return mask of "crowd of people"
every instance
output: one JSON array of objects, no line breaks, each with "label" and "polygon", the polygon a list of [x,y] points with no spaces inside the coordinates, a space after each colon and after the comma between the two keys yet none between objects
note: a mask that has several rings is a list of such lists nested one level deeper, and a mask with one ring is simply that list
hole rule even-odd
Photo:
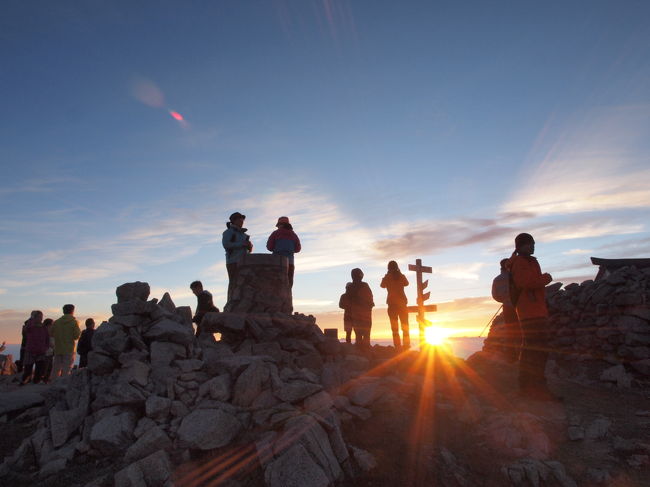
[{"label": "crowd of people", "polygon": [[[519,388],[524,395],[550,396],[544,377],[544,369],[547,357],[547,311],[544,288],[553,280],[549,273],[543,273],[537,260],[534,256],[535,242],[531,234],[521,233],[515,239],[515,250],[509,258],[500,260],[501,274],[493,281],[493,297],[502,303],[504,324],[502,333],[507,337],[509,348],[506,359],[519,364]],[[30,382],[47,382],[70,373],[74,363],[75,351],[79,354],[79,369],[87,366],[88,353],[92,350],[92,340],[95,324],[92,318],[86,319],[86,328],[82,333],[74,316],[75,306],[67,303],[63,308],[63,315],[56,320],[44,319],[41,311],[35,309],[23,326],[20,359],[17,363],[24,384]],[[351,343],[353,331],[356,345],[361,348],[369,348],[372,325],[372,309],[375,305],[371,287],[363,281],[364,273],[360,268],[351,270],[351,281],[345,285],[345,292],[340,296],[339,305],[344,311],[345,342]],[[380,286],[387,291],[386,303],[395,350],[408,350],[410,346],[409,320],[405,290],[409,283],[396,261],[390,261]],[[237,211],[229,216],[221,241],[226,253],[226,267],[229,278],[228,295],[230,299],[236,278],[238,264],[245,255],[252,252],[253,246],[244,224],[246,216]],[[277,219],[276,228],[268,237],[266,248],[274,254],[284,256],[288,259],[287,281],[292,288],[295,269],[294,254],[301,251],[300,240],[294,231],[288,217],[282,216]],[[201,333],[201,321],[206,313],[220,311],[214,304],[212,294],[203,288],[201,281],[194,281],[189,286],[198,301],[193,319],[197,335]]]}]

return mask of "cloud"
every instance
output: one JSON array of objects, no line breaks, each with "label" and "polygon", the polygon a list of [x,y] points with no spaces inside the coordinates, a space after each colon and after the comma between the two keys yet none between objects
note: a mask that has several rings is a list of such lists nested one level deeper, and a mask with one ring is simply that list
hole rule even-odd
[{"label": "cloud", "polygon": [[10,186],[0,187],[0,196],[3,195],[19,193],[42,193],[55,191],[66,185],[84,185],[83,181],[78,178],[66,177],[44,177],[42,178],[36,178],[28,179],[24,181],[15,183]]},{"label": "cloud", "polygon": [[647,138],[647,128],[650,123],[650,105],[601,108],[592,110],[571,127],[564,128],[559,135],[547,126],[529,157],[530,164],[525,168],[515,187],[519,188],[503,206],[503,211],[525,211],[543,215],[564,214],[619,209],[642,208],[650,207],[650,185],[646,184],[650,177],[646,144]]},{"label": "cloud", "polygon": [[589,249],[585,249],[575,248],[576,249],[571,249],[567,251],[563,252],[563,255],[579,255],[592,253],[593,251]]},{"label": "cloud", "polygon": [[316,308],[333,306],[335,301],[330,300],[308,299],[294,299],[293,302],[294,307],[309,308]]},{"label": "cloud", "polygon": [[463,264],[447,265],[435,268],[434,271],[438,276],[454,279],[469,280],[479,280],[479,275],[478,271],[488,264],[482,263],[471,263],[469,264]]}]

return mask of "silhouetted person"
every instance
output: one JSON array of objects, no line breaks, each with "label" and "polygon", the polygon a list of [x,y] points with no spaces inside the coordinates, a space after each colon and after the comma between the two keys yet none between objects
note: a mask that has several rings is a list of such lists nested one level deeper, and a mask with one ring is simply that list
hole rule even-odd
[{"label": "silhouetted person", "polygon": [[387,268],[387,272],[381,282],[381,287],[387,289],[387,297],[386,302],[388,306],[388,313],[390,321],[394,345],[397,350],[401,349],[402,344],[400,340],[399,325],[401,323],[403,338],[403,344],[405,349],[410,348],[410,339],[407,304],[407,298],[403,289],[410,284],[406,277],[400,270],[396,261],[389,261]]},{"label": "silhouetted person", "polygon": [[198,336],[201,332],[200,324],[205,314],[209,312],[218,312],[219,310],[214,304],[212,294],[208,291],[203,289],[202,281],[195,281],[190,284],[190,288],[195,296],[197,297],[197,305],[195,314],[192,320],[197,325],[196,336]]},{"label": "silhouetted person", "polygon": [[230,301],[237,274],[237,264],[244,255],[251,252],[253,247],[249,235],[246,234],[247,229],[242,227],[246,216],[238,212],[236,212],[230,215],[229,220],[226,224],[227,230],[223,232],[222,239],[222,244],[226,252],[226,265],[229,278],[228,295]]},{"label": "silhouetted person", "polygon": [[80,336],[81,332],[77,321],[74,317],[75,306],[71,304],[67,304],[63,306],[63,315],[54,322],[50,331],[55,340],[52,372],[50,378],[52,380],[60,376],[68,376],[71,370],[74,362],[74,349],[75,342]]},{"label": "silhouetted person", "polygon": [[507,362],[513,363],[518,361],[522,343],[522,337],[521,330],[515,307],[512,302],[510,294],[511,282],[510,268],[511,262],[508,258],[500,260],[500,275],[494,279],[492,289],[492,295],[494,299],[502,304],[502,314],[503,324],[497,334],[500,338],[503,345],[502,353]]},{"label": "silhouetted person", "polygon": [[88,318],[85,322],[85,330],[82,331],[79,340],[77,344],[77,352],[79,355],[79,368],[83,368],[87,367],[88,363],[88,353],[93,350],[92,343],[92,338],[94,334],[95,328],[95,322],[92,318]]},{"label": "silhouetted person", "polygon": [[45,355],[45,368],[43,382],[45,383],[49,382],[51,375],[53,365],[54,347],[54,339],[51,332],[54,320],[49,317],[42,322],[48,331],[49,337],[49,344],[48,349]]},{"label": "silhouetted person", "polygon": [[355,333],[356,344],[361,347],[370,347],[370,335],[372,324],[372,308],[374,307],[373,294],[368,284],[362,281],[364,275],[360,268],[356,268],[351,271],[352,282],[346,285],[345,300],[346,306],[345,310],[349,313],[349,318]]},{"label": "silhouetted person", "polygon": [[519,361],[519,385],[521,394],[547,400],[553,396],[547,388],[545,374],[545,366],[548,354],[548,312],[545,299],[545,286],[553,280],[549,273],[542,273],[537,259],[532,256],[535,250],[535,242],[531,234],[524,233],[517,235],[515,241],[516,250],[511,258],[511,270],[514,287],[512,299],[515,305],[522,332],[522,345]]},{"label": "silhouetted person", "polygon": [[31,317],[25,327],[26,344],[24,357],[23,374],[21,384],[25,384],[29,382],[32,375],[32,371],[34,371],[33,382],[38,383],[44,379],[44,375],[46,363],[46,355],[49,345],[49,334],[47,329],[43,322],[43,313],[40,311],[33,311]]},{"label": "silhouetted person", "polygon": [[15,363],[17,370],[19,373],[23,371],[26,349],[26,336],[25,334],[26,328],[33,316],[34,311],[32,311],[29,318],[25,321],[22,327],[21,332],[21,344],[19,354],[19,359]]},{"label": "silhouetted person", "polygon": [[300,252],[301,248],[300,240],[294,231],[288,217],[284,216],[278,218],[276,226],[278,229],[273,232],[268,238],[266,248],[274,254],[283,256],[287,258],[289,262],[288,269],[288,278],[290,287],[292,288],[295,268],[294,261],[294,253]]},{"label": "silhouetted person", "polygon": [[[351,337],[353,329],[353,324],[351,316],[351,309],[348,304],[347,297],[348,297],[347,292],[352,283],[348,282],[346,285],[346,292],[340,296],[339,307],[344,310],[344,329],[346,336],[346,343],[351,343]],[[355,335],[355,342],[357,338]]]}]

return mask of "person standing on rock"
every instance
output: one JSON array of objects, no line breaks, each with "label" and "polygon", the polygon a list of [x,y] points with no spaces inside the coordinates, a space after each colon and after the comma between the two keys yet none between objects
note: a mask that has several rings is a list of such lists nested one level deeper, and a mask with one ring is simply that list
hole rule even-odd
[{"label": "person standing on rock", "polygon": [[242,227],[246,216],[238,212],[236,212],[230,215],[229,220],[226,224],[227,228],[223,233],[222,240],[222,244],[226,252],[226,265],[229,279],[228,292],[228,300],[230,300],[235,283],[237,272],[237,264],[242,257],[248,253],[252,252],[253,245],[250,241],[250,237],[245,233],[247,229]]},{"label": "person standing on rock", "polygon": [[81,335],[77,344],[77,352],[80,358],[79,361],[79,369],[87,367],[88,361],[88,353],[93,350],[92,343],[92,338],[94,334],[95,328],[95,322],[93,318],[88,318],[85,322],[86,329],[81,332]]},{"label": "person standing on rock", "polygon": [[410,349],[410,336],[408,319],[407,300],[404,289],[409,283],[405,275],[400,270],[396,261],[390,261],[388,264],[387,273],[383,278],[380,285],[383,288],[387,289],[387,298],[388,312],[393,338],[394,348],[399,351],[402,347],[402,342],[400,341],[399,324],[401,323],[403,338],[403,344],[405,349]]},{"label": "person standing on rock", "polygon": [[212,294],[208,291],[203,289],[202,281],[195,281],[190,284],[190,288],[195,296],[197,297],[197,305],[194,317],[191,319],[196,325],[196,336],[199,336],[201,332],[200,324],[205,314],[209,312],[219,312],[219,309],[214,304]]},{"label": "person standing on rock", "polygon": [[510,296],[515,305],[522,332],[522,345],[519,357],[519,386],[521,395],[550,400],[553,396],[548,389],[545,376],[545,369],[548,353],[548,313],[545,297],[545,288],[552,280],[552,276],[547,273],[542,273],[540,266],[536,258],[532,256],[535,250],[535,241],[529,233],[521,233],[515,239],[515,251],[510,260],[510,265],[514,289]]},{"label": "person standing on rock", "polygon": [[515,307],[512,302],[511,293],[511,286],[510,259],[506,258],[500,261],[500,274],[493,280],[492,291],[492,295],[494,299],[502,304],[502,317],[503,323],[499,328],[498,334],[502,340],[503,346],[502,352],[505,360],[510,363],[514,363],[518,360],[521,347],[521,331]]},{"label": "person standing on rock", "polygon": [[271,233],[267,241],[267,249],[276,255],[285,256],[288,260],[288,277],[290,288],[292,288],[295,268],[294,261],[294,254],[300,252],[301,248],[300,240],[294,231],[288,217],[284,216],[278,218],[276,226],[278,229]]},{"label": "person standing on rock", "polygon": [[[30,379],[35,383],[38,383],[45,378],[46,355],[49,345],[49,334],[47,329],[43,322],[43,313],[40,311],[33,311],[29,320],[25,328],[26,344],[23,368],[22,385],[29,383]],[[34,371],[32,379],[32,369]]]},{"label": "person standing on rock", "polygon": [[60,376],[66,376],[70,374],[74,361],[75,341],[80,337],[81,331],[77,321],[74,316],[75,306],[71,304],[67,304],[62,307],[63,315],[53,323],[50,333],[54,338],[55,342],[53,364],[50,381]]},{"label": "person standing on rock", "polygon": [[346,313],[349,317],[350,322],[355,333],[356,345],[360,347],[366,348],[370,346],[370,333],[372,325],[372,309],[374,306],[373,294],[368,284],[362,281],[364,275],[361,269],[356,268],[351,271],[352,282],[347,284],[344,301]]}]

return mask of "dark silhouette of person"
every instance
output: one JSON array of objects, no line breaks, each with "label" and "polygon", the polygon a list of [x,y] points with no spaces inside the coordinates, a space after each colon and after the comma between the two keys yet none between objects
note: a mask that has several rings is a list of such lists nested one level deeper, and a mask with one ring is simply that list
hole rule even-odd
[{"label": "dark silhouette of person", "polygon": [[407,298],[404,289],[409,283],[405,275],[400,270],[396,261],[389,261],[387,268],[387,273],[382,279],[380,287],[387,289],[387,296],[386,303],[388,306],[388,312],[392,333],[394,346],[399,351],[402,347],[402,343],[400,339],[399,326],[400,322],[403,336],[403,344],[405,349],[410,348],[410,337],[407,304]]},{"label": "dark silhouette of person", "polygon": [[347,284],[344,301],[345,301],[345,309],[349,316],[350,321],[355,333],[355,342],[359,347],[366,348],[370,346],[370,335],[372,324],[372,308],[374,307],[373,294],[368,284],[362,281],[364,275],[361,269],[356,268],[351,271],[352,282]]},{"label": "dark silhouette of person", "polygon": [[253,245],[250,241],[250,237],[245,233],[247,229],[242,227],[246,216],[238,212],[236,212],[230,215],[229,220],[226,224],[227,228],[222,235],[222,244],[226,252],[226,265],[229,278],[228,295],[230,301],[237,274],[237,265],[240,259],[248,253],[252,252]]},{"label": "dark silhouette of person", "polygon": [[205,314],[209,312],[219,312],[219,309],[214,304],[212,294],[208,291],[203,289],[202,282],[197,280],[190,284],[190,288],[195,296],[197,297],[197,305],[194,316],[192,320],[196,325],[196,336],[198,336],[202,331],[200,326]]},{"label": "dark silhouette of person", "polygon": [[77,352],[79,355],[79,368],[87,367],[88,363],[88,353],[93,350],[92,343],[92,338],[94,334],[95,328],[95,322],[93,318],[88,318],[85,322],[85,330],[82,331],[79,339],[77,343]]},{"label": "dark silhouette of person", "polygon": [[44,383],[48,383],[50,379],[53,364],[54,346],[54,339],[51,332],[52,327],[54,320],[49,317],[42,322],[48,331],[49,337],[49,345],[48,349],[46,353],[45,364],[45,369],[43,381]]},{"label": "dark silhouette of person", "polygon": [[53,380],[60,376],[64,377],[69,375],[74,363],[75,341],[80,337],[81,331],[77,321],[74,316],[75,306],[71,304],[67,304],[62,307],[63,315],[55,321],[50,329],[50,335],[54,337],[54,354],[52,372],[49,380]]},{"label": "dark silhouette of person", "polygon": [[23,369],[23,374],[21,384],[25,384],[29,382],[32,375],[32,371],[34,371],[33,382],[38,383],[44,379],[46,354],[49,347],[49,333],[47,328],[43,323],[43,312],[36,310],[31,313],[31,317],[25,326],[25,332],[26,342]]},{"label": "dark silhouette of person", "polygon": [[290,287],[293,288],[293,283],[295,267],[294,262],[294,254],[300,252],[301,248],[300,240],[294,231],[287,216],[279,217],[276,225],[277,229],[268,238],[266,248],[274,254],[283,256],[287,258],[289,262],[288,269],[288,278]]},{"label": "dark silhouette of person", "polygon": [[512,299],[515,304],[517,316],[520,323],[522,335],[522,344],[519,359],[519,386],[521,395],[542,399],[552,399],[553,395],[548,389],[545,376],[545,366],[548,354],[548,311],[545,298],[545,288],[552,280],[552,276],[547,273],[542,273],[540,265],[533,255],[535,250],[535,241],[529,233],[520,233],[515,239],[515,250],[510,260],[510,265],[514,287]]},{"label": "dark silhouette of person", "polygon": [[[510,259],[506,258],[500,261],[500,268],[502,279],[500,285],[507,286],[506,292],[507,298],[502,301],[502,317],[503,323],[498,334],[502,340],[503,345],[502,354],[505,360],[510,363],[514,363],[518,361],[522,343],[522,335],[520,326],[515,307],[512,302],[509,289],[510,287],[510,268],[511,264]],[[496,291],[493,288],[493,297]]]}]

